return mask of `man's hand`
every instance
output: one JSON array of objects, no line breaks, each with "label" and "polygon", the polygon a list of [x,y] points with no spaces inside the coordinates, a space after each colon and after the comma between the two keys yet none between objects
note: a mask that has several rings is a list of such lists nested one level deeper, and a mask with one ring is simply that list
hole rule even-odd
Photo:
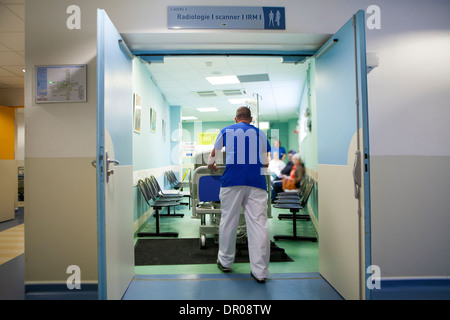
[{"label": "man's hand", "polygon": [[212,171],[218,171],[218,168],[216,163],[211,164],[213,165],[208,165],[208,169],[210,169]]},{"label": "man's hand", "polygon": [[208,158],[208,169],[210,169],[212,171],[218,171],[217,164],[215,162],[215,148],[213,148]]}]

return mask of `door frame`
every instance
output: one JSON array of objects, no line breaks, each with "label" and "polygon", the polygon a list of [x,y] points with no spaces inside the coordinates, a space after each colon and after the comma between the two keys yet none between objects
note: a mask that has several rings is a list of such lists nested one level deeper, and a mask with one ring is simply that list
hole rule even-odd
[{"label": "door frame", "polygon": [[[370,212],[370,165],[368,120],[367,85],[367,77],[361,75],[366,71],[363,67],[357,73],[358,92],[365,87],[363,91],[364,95],[360,100],[362,113],[363,133],[363,159],[362,164],[363,168],[364,184],[364,237],[365,241],[364,254],[364,272],[371,264],[371,235]],[[175,55],[184,56],[219,55],[240,56],[305,56],[306,58],[314,56],[321,48],[315,51],[304,51],[298,52],[263,50],[250,51],[244,50],[208,50],[206,49],[193,51],[184,49],[172,51],[155,52],[153,51],[143,51],[135,52],[136,56],[171,56]],[[104,227],[105,219],[104,215],[105,210],[104,205],[97,200],[97,212],[103,212],[103,214],[98,214],[98,232],[99,246],[98,251],[99,267],[99,298],[106,297],[106,266],[104,263],[106,258],[105,243],[105,229]],[[100,94],[104,94],[103,87],[97,86],[97,110],[99,110],[98,106],[104,102],[99,99]],[[365,46],[365,34],[361,34],[357,29],[358,45]],[[360,10],[354,17],[365,22],[364,11]],[[97,77],[104,77],[99,72],[102,62],[99,58],[97,64]],[[365,299],[371,299],[371,292],[365,285]],[[101,170],[97,170],[97,181],[103,181],[104,177],[100,172]],[[97,156],[97,163],[101,165],[104,161],[98,153]],[[361,66],[366,66],[366,58],[364,55],[360,62]],[[366,276],[361,286],[365,284],[370,275],[365,272]],[[98,112],[98,116],[104,116],[102,109]],[[104,196],[104,194],[98,194],[98,196]]]}]

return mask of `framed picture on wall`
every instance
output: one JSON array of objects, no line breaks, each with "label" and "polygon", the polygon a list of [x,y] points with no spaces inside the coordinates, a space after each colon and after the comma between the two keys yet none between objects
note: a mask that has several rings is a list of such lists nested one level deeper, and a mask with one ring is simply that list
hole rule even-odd
[{"label": "framed picture on wall", "polygon": [[59,103],[82,102],[86,102],[87,82],[87,65],[57,65],[35,66],[35,76],[34,80],[35,86],[35,103]]},{"label": "framed picture on wall", "polygon": [[150,108],[150,130],[152,133],[156,133],[156,127],[157,113],[155,109],[154,108]]},{"label": "framed picture on wall", "polygon": [[134,95],[133,112],[133,116],[134,122],[133,120],[134,125],[133,126],[134,132],[140,133],[141,131],[141,127],[142,107],[142,102],[141,98],[139,94],[135,93]]},{"label": "framed picture on wall", "polygon": [[164,143],[166,140],[166,123],[165,119],[162,119],[162,124],[161,128],[162,132],[162,139]]}]

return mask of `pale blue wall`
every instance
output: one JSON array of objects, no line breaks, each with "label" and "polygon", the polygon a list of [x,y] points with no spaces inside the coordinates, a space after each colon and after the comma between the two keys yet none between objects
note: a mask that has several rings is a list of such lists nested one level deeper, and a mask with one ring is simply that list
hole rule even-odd
[{"label": "pale blue wall", "polygon": [[[303,91],[301,102],[299,108],[299,113],[300,117],[299,122],[299,139],[303,137],[302,141],[299,141],[302,158],[306,166],[307,167],[313,170],[317,170],[318,157],[317,144],[317,127],[316,114],[315,83],[314,69],[315,65],[312,58],[307,73],[307,80],[306,85]],[[308,129],[306,124],[309,120],[311,124],[311,130]],[[305,115],[307,108],[309,111],[309,118]]]},{"label": "pale blue wall", "polygon": [[[133,93],[138,93],[142,99],[142,108],[141,133],[133,132],[133,159],[134,171],[144,170],[149,168],[166,166],[170,164],[170,112],[168,103],[163,97],[159,88],[154,83],[152,79],[151,74],[144,62],[134,59],[133,64]],[[154,108],[157,114],[156,133],[151,132],[150,127],[150,108]],[[162,128],[162,119],[166,120],[166,141],[163,141]]]},{"label": "pale blue wall", "polygon": [[[314,70],[315,66],[314,59],[311,59],[307,73],[307,81],[302,96],[299,108],[299,133],[298,137],[300,146],[299,148],[306,168],[317,171],[318,158],[317,137],[317,120],[315,85],[315,75]],[[319,218],[318,205],[318,187],[317,184],[312,191],[308,202],[313,212],[317,219]],[[310,131],[307,125],[308,120],[311,124]],[[306,116],[306,112],[307,108],[309,116]]]},{"label": "pale blue wall", "polygon": [[[142,102],[142,110],[141,129],[140,133],[133,132],[133,171],[139,171],[166,166],[177,163],[178,159],[171,157],[172,151],[174,148],[177,155],[178,141],[171,141],[172,131],[178,128],[180,120],[180,106],[170,106],[164,98],[160,90],[153,81],[145,62],[135,59],[133,61],[133,93],[137,93],[141,96]],[[134,190],[134,220],[136,220],[144,214],[149,208],[142,196],[139,188],[135,185]],[[150,131],[150,108],[155,108],[157,117],[156,126],[156,133]],[[164,186],[165,181],[164,176],[156,176],[160,186]],[[162,118],[166,123],[166,127],[165,140],[163,140],[162,125]]]}]

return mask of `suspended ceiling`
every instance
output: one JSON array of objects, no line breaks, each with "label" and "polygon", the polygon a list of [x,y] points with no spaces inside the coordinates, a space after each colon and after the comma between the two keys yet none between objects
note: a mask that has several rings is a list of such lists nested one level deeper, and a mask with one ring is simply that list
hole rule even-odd
[{"label": "suspended ceiling", "polygon": [[[297,112],[305,79],[306,72],[304,64],[282,64],[282,57],[242,57],[191,56],[187,57],[166,57],[164,63],[155,63],[148,66],[156,83],[163,93],[170,105],[180,105],[182,109],[182,116],[193,116],[202,121],[222,121],[233,120],[237,107],[251,103],[259,99],[260,120],[284,121],[297,117]],[[239,83],[231,84],[213,85],[208,82],[206,77],[223,76],[229,76],[234,74],[240,79]],[[216,108],[218,112],[201,112],[196,108]]]},{"label": "suspended ceiling", "polygon": [[[152,62],[148,67],[155,81],[165,96],[169,104],[181,106],[183,116],[193,116],[202,121],[216,121],[233,120],[236,108],[245,103],[233,104],[228,99],[246,99],[250,101],[259,97],[260,121],[285,121],[298,117],[297,113],[306,78],[306,65],[301,63],[286,63],[282,56],[307,56],[312,54],[328,39],[330,35],[316,34],[301,34],[246,32],[198,33],[186,32],[176,34],[149,34],[139,33],[122,35],[130,50],[137,55],[146,53],[161,54],[167,53],[172,54],[157,62]],[[205,77],[235,75],[241,80],[239,84],[211,85]],[[218,112],[200,112],[196,108],[217,108]],[[195,56],[194,53],[206,53],[215,53],[217,54]],[[187,56],[179,56],[180,52],[191,54]],[[158,59],[153,57],[142,56],[143,59]],[[236,96],[230,96],[228,92],[236,92]],[[295,61],[303,58],[290,57]],[[227,52],[229,55],[219,55]],[[269,54],[264,57],[259,54]]]},{"label": "suspended ceiling", "polygon": [[25,0],[19,0],[15,1],[7,0],[0,0],[0,89],[5,88],[24,88],[24,74],[23,70],[25,67],[25,39],[24,35],[25,25]]}]

